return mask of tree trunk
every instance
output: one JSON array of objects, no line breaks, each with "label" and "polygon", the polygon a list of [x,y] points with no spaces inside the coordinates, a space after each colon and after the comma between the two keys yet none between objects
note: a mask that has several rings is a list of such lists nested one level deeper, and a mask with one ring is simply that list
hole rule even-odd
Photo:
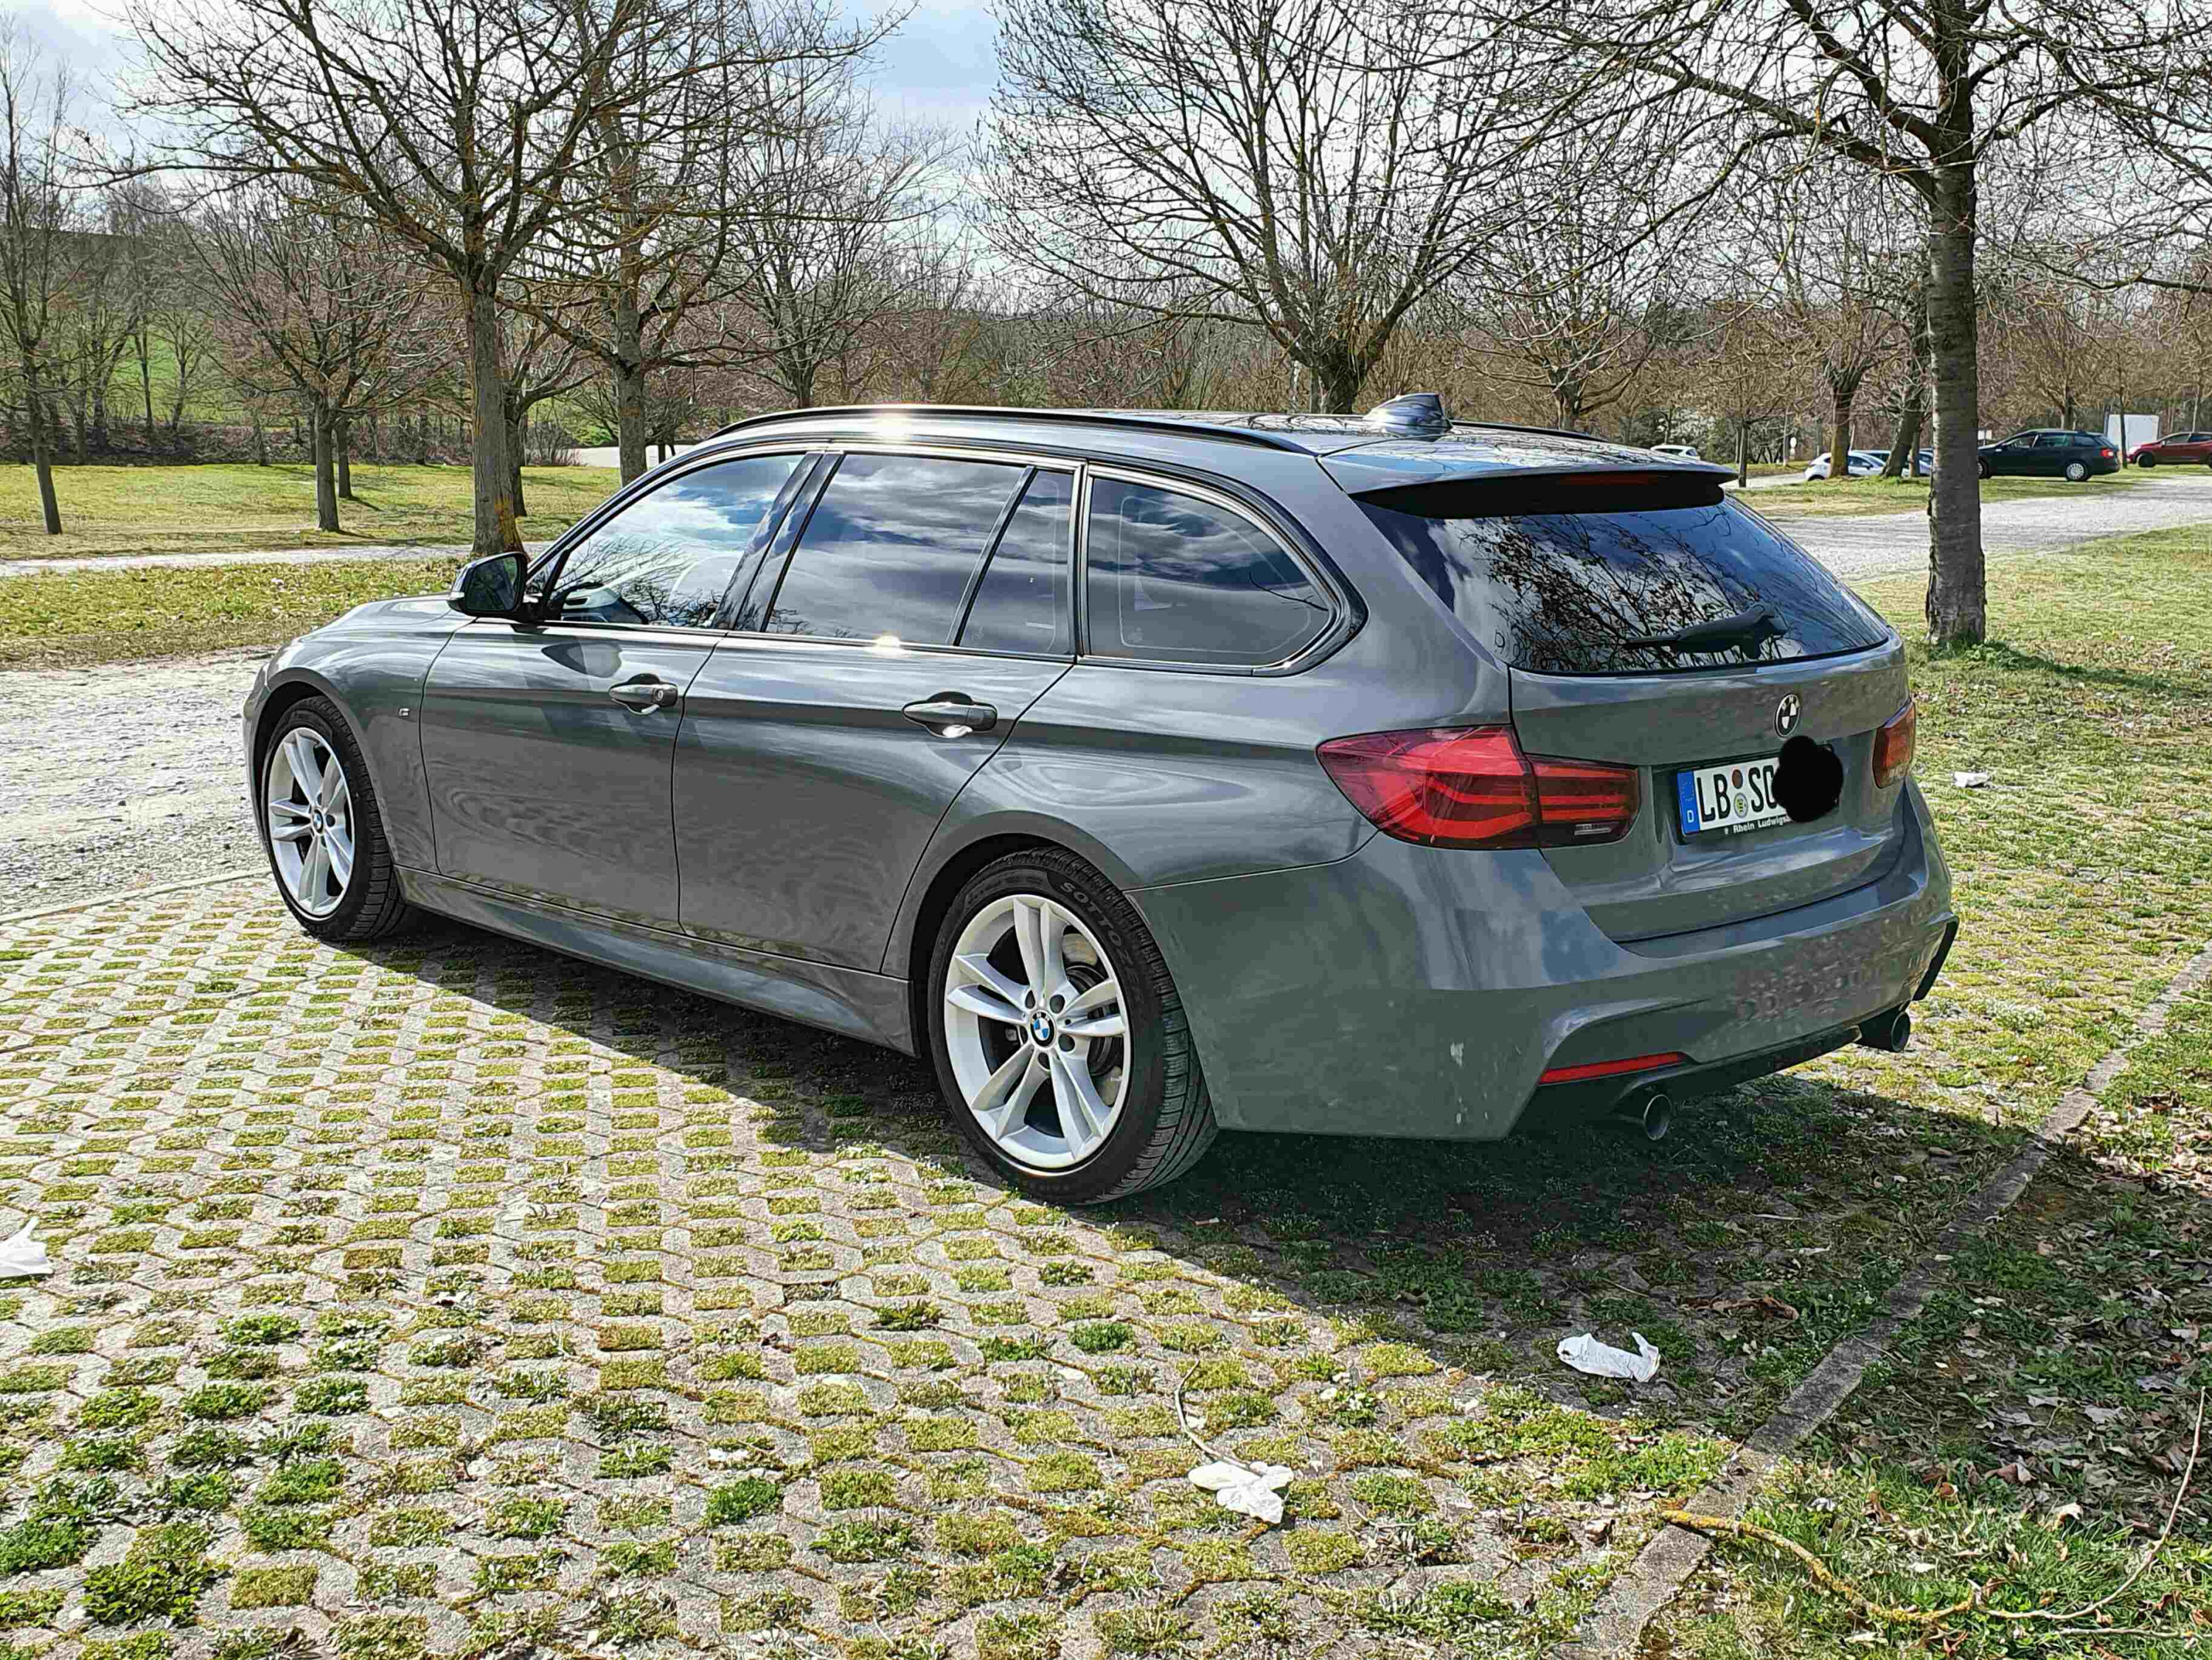
[{"label": "tree trunk", "polygon": [[1849,465],[1854,397],[1838,394],[1833,398],[1829,457],[1830,467],[1828,477],[1831,482],[1845,481],[1850,477]]},{"label": "tree trunk", "polygon": [[46,533],[59,536],[63,529],[53,480],[52,447],[36,363],[27,356],[22,365],[30,431],[30,441]]},{"label": "tree trunk", "polygon": [[337,498],[333,464],[333,423],[326,406],[319,398],[310,407],[310,423],[313,442],[317,527],[324,532],[337,532],[340,528],[337,503]]},{"label": "tree trunk", "polygon": [[1309,364],[1322,408],[1315,412],[1349,414],[1353,412],[1365,377],[1364,369],[1340,356],[1332,356],[1321,364]]},{"label": "tree trunk", "polygon": [[509,423],[507,429],[508,452],[511,463],[512,489],[514,512],[518,519],[527,515],[523,475],[523,464],[526,453],[527,412],[515,416]]},{"label": "tree trunk", "polygon": [[500,358],[501,343],[495,289],[485,284],[468,295],[473,423],[474,556],[483,557],[522,548],[514,505],[512,464],[507,453],[504,378]]},{"label": "tree trunk", "polygon": [[645,356],[642,319],[635,289],[626,283],[614,298],[611,310],[618,459],[622,481],[630,482],[645,471],[647,463],[647,378],[643,365]]},{"label": "tree trunk", "polygon": [[1737,482],[1740,489],[1748,489],[1748,469],[1750,462],[1749,422],[1747,418],[1739,421],[1737,443]]},{"label": "tree trunk", "polygon": [[251,417],[256,461],[256,465],[265,467],[269,465],[269,454],[265,430],[261,419],[257,412],[252,412]]},{"label": "tree trunk", "polygon": [[336,469],[336,488],[338,497],[349,501],[355,499],[351,483],[350,467],[351,432],[350,417],[341,416],[333,423]]},{"label": "tree trunk", "polygon": [[1930,576],[1925,606],[1931,643],[1940,647],[1980,643],[1987,634],[1985,569],[1981,538],[1978,449],[1978,371],[1976,293],[1977,181],[1972,159],[1948,162],[1938,173],[1932,212],[1932,268],[1928,307],[1936,383],[1936,477],[1930,492]]},{"label": "tree trunk", "polygon": [[155,443],[155,415],[151,390],[150,368],[150,343],[143,334],[136,337],[142,384],[148,447],[151,452]]}]

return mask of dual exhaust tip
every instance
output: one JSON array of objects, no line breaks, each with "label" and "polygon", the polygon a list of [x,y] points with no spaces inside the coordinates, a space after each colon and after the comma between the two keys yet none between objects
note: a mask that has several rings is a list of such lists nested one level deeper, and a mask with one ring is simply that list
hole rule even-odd
[{"label": "dual exhaust tip", "polygon": [[[1639,1132],[1647,1141],[1656,1143],[1667,1140],[1672,1127],[1673,1103],[1665,1091],[1654,1089],[1632,1097],[1611,1116],[1613,1122]],[[1912,1027],[1908,1010],[1901,1007],[1873,1017],[1860,1025],[1857,1041],[1861,1045],[1892,1053],[1903,1052],[1909,1046]]]}]

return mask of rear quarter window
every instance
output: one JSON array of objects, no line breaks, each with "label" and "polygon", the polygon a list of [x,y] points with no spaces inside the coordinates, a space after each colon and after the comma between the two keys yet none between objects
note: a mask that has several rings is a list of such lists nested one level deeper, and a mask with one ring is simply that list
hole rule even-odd
[{"label": "rear quarter window", "polygon": [[[1414,487],[1360,498],[1361,507],[1402,559],[1474,636],[1512,668],[1554,674],[1663,673],[1831,655],[1869,648],[1888,638],[1887,625],[1812,558],[1701,477],[1654,485],[1490,481]],[[1739,616],[1761,605],[1770,610],[1773,630],[1753,646],[1698,651],[1651,642],[1693,625]]]},{"label": "rear quarter window", "polygon": [[1101,476],[1091,483],[1085,544],[1087,649],[1095,656],[1198,666],[1264,666],[1286,662],[1312,643],[1334,618],[1331,602],[1294,556],[1250,519],[1211,501],[1165,486]]}]

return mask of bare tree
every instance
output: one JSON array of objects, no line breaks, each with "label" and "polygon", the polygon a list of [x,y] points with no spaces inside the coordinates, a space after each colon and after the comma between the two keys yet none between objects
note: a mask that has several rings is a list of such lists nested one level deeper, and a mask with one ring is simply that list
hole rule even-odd
[{"label": "bare tree", "polygon": [[929,129],[886,129],[872,115],[850,76],[810,77],[793,86],[779,125],[736,157],[743,191],[766,208],[732,222],[732,300],[744,331],[731,339],[753,374],[798,408],[812,404],[826,373],[849,386],[866,375],[847,360],[866,331],[915,304],[927,290],[929,267],[917,257],[939,202],[937,169],[946,148],[943,135]]},{"label": "bare tree", "polygon": [[62,525],[52,477],[52,411],[49,403],[61,378],[55,335],[60,309],[84,247],[77,223],[85,188],[69,156],[68,134],[76,88],[64,68],[46,64],[15,20],[0,21],[0,334],[20,384],[46,532],[58,536]]},{"label": "bare tree", "polygon": [[1937,475],[1932,492],[1928,626],[1936,643],[1978,642],[1987,631],[1977,453],[1978,428],[1977,263],[1983,171],[1987,160],[2043,121],[2166,79],[2179,50],[2201,51],[2202,21],[2184,15],[2198,0],[2162,0],[2159,6],[2087,10],[2062,0],[1867,0],[1850,8],[1817,6],[1809,0],[1586,0],[1577,6],[1531,5],[1516,13],[1524,28],[1591,53],[1622,75],[1648,77],[1689,99],[1740,110],[1753,133],[1788,138],[1905,186],[1918,204],[1929,242],[1928,319],[1936,386]]},{"label": "bare tree", "polygon": [[156,145],[155,161],[234,179],[290,176],[415,248],[456,287],[466,319],[472,404],[476,548],[482,554],[518,546],[500,350],[501,293],[524,254],[577,206],[576,169],[586,146],[607,118],[630,106],[640,88],[623,70],[633,57],[696,73],[702,64],[671,46],[689,27],[684,7],[668,0],[130,0],[126,10],[149,68],[131,108],[174,137]]},{"label": "bare tree", "polygon": [[1854,176],[1815,151],[1802,166],[1786,168],[1746,192],[1738,211],[1750,246],[1763,260],[1777,321],[1800,348],[1827,396],[1830,480],[1846,481],[1856,405],[1867,378],[1899,353],[1908,339],[1898,319],[1916,279],[1921,243],[1907,219],[1899,220],[1894,189],[1886,180]]},{"label": "bare tree", "polygon": [[684,33],[665,40],[641,31],[622,44],[616,64],[623,97],[599,117],[579,149],[576,179],[580,211],[552,225],[527,264],[532,279],[518,299],[605,372],[613,383],[614,424],[623,479],[635,478],[646,467],[648,377],[659,371],[724,363],[726,341],[687,324],[743,283],[742,267],[732,269],[733,231],[746,221],[773,220],[796,210],[786,179],[747,161],[749,149],[778,154],[805,116],[812,87],[847,77],[854,61],[882,36],[881,26],[845,26],[822,0],[781,0],[773,10],[738,0],[696,0]]},{"label": "bare tree", "polygon": [[316,197],[295,181],[280,179],[236,185],[200,217],[190,239],[199,289],[228,337],[228,375],[250,399],[295,394],[307,409],[314,465],[318,528],[339,531],[337,452],[346,423],[365,410],[410,399],[443,362],[436,307],[424,304],[424,274],[410,250]]},{"label": "bare tree", "polygon": [[995,249],[1053,292],[1157,309],[1195,305],[1215,321],[1260,326],[1310,378],[1318,406],[1347,410],[1407,313],[1477,261],[1504,220],[1495,187],[1568,94],[1503,30],[1469,47],[1459,15],[1414,0],[1009,0],[1000,15],[1000,84],[993,100],[985,186]]},{"label": "bare tree", "polygon": [[1701,222],[1694,212],[1711,179],[1725,174],[1729,157],[1705,156],[1707,184],[1688,184],[1682,134],[1646,122],[1589,122],[1547,137],[1492,185],[1502,211],[1480,264],[1454,286],[1455,297],[1472,324],[1472,344],[1497,380],[1548,397],[1559,426],[1577,429],[1621,400],[1659,351],[1673,344],[1695,301],[1696,262],[1702,251]]}]

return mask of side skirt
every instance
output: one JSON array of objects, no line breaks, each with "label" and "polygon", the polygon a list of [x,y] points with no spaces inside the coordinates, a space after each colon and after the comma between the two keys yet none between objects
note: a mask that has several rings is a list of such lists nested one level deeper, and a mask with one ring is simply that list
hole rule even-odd
[{"label": "side skirt", "polygon": [[420,870],[398,868],[404,897],[425,909],[609,968],[907,1053],[915,1054],[905,981],[897,978],[732,947],[693,937],[501,893]]}]

